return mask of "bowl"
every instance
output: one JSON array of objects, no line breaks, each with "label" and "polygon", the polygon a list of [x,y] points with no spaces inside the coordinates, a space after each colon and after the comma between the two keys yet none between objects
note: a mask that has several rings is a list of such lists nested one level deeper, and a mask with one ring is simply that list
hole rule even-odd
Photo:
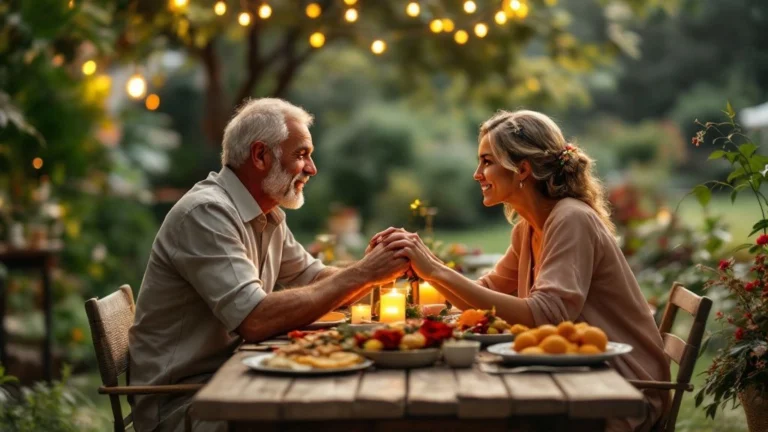
[{"label": "bowl", "polygon": [[476,354],[480,351],[481,341],[465,340],[444,341],[442,349],[444,360],[448,366],[456,368],[466,368],[474,365]]},{"label": "bowl", "polygon": [[379,351],[361,350],[360,354],[372,360],[376,366],[382,368],[405,369],[424,367],[433,365],[440,358],[440,350],[436,348],[425,348],[416,350],[400,351]]}]

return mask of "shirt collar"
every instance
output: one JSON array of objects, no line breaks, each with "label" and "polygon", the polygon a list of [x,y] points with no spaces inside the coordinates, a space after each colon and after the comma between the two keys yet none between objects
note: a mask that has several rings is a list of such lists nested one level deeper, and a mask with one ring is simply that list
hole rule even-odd
[{"label": "shirt collar", "polygon": [[251,223],[259,231],[263,231],[268,222],[278,226],[285,219],[285,214],[283,210],[277,207],[267,215],[265,215],[259,205],[234,172],[230,168],[225,166],[221,170],[218,174],[217,178],[218,182],[230,196],[241,218],[244,222]]}]

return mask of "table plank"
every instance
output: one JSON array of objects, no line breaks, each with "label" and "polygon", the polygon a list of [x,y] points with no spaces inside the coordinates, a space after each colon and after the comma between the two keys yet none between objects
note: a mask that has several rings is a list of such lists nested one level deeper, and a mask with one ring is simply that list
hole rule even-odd
[{"label": "table plank", "polygon": [[248,368],[241,362],[244,358],[253,355],[253,353],[241,352],[236,354],[221,367],[211,380],[195,397],[193,403],[193,408],[196,418],[211,420],[277,420],[280,416],[280,406],[283,396],[292,383],[292,377],[267,376],[249,373]]},{"label": "table plank", "polygon": [[407,373],[403,370],[383,370],[374,372],[368,372],[363,374],[356,398],[353,411],[356,418],[403,418],[405,411],[405,402],[407,391]]},{"label": "table plank", "polygon": [[351,375],[312,378],[307,376],[295,379],[283,399],[281,418],[287,420],[330,419],[347,419],[353,417],[353,408],[362,372]]},{"label": "table plank", "polygon": [[408,376],[408,393],[406,401],[406,410],[409,415],[420,416],[451,416],[457,414],[458,406],[457,392],[458,386],[453,371],[449,369],[436,368],[410,370]]},{"label": "table plank", "polygon": [[458,418],[505,418],[511,414],[511,399],[508,391],[501,377],[490,375],[475,368],[470,369],[454,370],[458,385],[457,395],[458,399]]},{"label": "table plank", "polygon": [[604,369],[583,373],[555,373],[553,377],[565,394],[568,400],[568,416],[579,418],[642,417],[645,413],[645,402],[642,394],[622,377],[614,369]]},{"label": "table plank", "polygon": [[521,374],[508,374],[503,376],[503,380],[510,394],[511,400],[511,412],[516,415],[542,415],[563,414],[567,413],[567,402],[564,394],[549,374],[541,373],[523,373]]}]

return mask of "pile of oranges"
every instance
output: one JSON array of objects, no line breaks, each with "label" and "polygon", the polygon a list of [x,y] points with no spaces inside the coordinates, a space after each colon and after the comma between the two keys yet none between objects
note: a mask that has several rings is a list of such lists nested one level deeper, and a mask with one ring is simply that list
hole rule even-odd
[{"label": "pile of oranges", "polygon": [[608,340],[604,331],[597,327],[591,326],[586,323],[575,324],[570,321],[564,321],[557,326],[546,324],[533,329],[524,330],[516,336],[512,349],[521,354],[533,355],[550,354],[597,354],[605,352]]}]

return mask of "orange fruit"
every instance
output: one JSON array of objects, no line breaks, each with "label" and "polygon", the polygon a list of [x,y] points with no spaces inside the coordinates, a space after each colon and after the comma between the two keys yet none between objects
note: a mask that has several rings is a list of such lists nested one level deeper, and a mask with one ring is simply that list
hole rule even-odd
[{"label": "orange fruit", "polygon": [[574,332],[570,334],[567,338],[569,341],[575,344],[580,344],[584,333],[584,329],[576,328]]},{"label": "orange fruit", "polygon": [[539,326],[536,330],[538,341],[543,341],[546,337],[557,333],[557,327],[549,324]]},{"label": "orange fruit", "polygon": [[569,342],[567,347],[566,354],[575,354],[579,352],[579,345],[574,343],[571,343]]},{"label": "orange fruit", "polygon": [[567,339],[570,335],[576,331],[574,324],[570,321],[565,321],[560,323],[557,327],[557,334]]},{"label": "orange fruit", "polygon": [[528,331],[517,335],[514,341],[513,347],[515,351],[520,352],[524,349],[528,347],[536,346],[539,343],[533,331]]},{"label": "orange fruit", "polygon": [[462,313],[457,321],[457,325],[465,327],[472,327],[479,323],[486,315],[485,311],[476,309],[468,309]]},{"label": "orange fruit", "polygon": [[584,344],[586,345],[582,345],[579,349],[579,353],[582,354],[599,354],[603,352],[597,347],[593,345],[589,344]]},{"label": "orange fruit", "polygon": [[529,330],[530,329],[526,326],[519,324],[514,324],[509,329],[511,334],[517,335],[524,332]]},{"label": "orange fruit", "polygon": [[593,345],[598,348],[601,352],[605,351],[606,346],[608,340],[606,334],[600,329],[596,327],[590,327],[585,330],[581,340],[583,344],[589,344]]},{"label": "orange fruit", "polygon": [[540,348],[547,353],[552,354],[563,354],[567,351],[569,343],[565,338],[559,335],[555,334],[546,337],[539,345]]},{"label": "orange fruit", "polygon": [[585,322],[579,322],[574,325],[575,328],[580,329],[585,329],[589,327],[589,324]]},{"label": "orange fruit", "polygon": [[547,354],[540,347],[536,346],[532,346],[524,349],[520,352],[520,354],[527,355],[538,355]]}]

